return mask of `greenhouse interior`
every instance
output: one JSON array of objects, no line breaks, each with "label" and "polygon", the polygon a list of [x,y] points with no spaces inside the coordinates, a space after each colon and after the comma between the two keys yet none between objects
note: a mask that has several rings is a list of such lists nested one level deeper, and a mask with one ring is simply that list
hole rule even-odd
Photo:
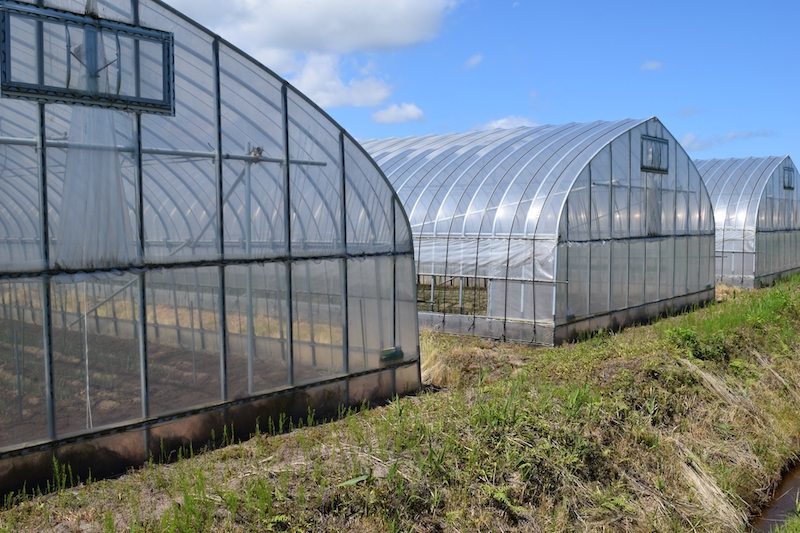
[{"label": "greenhouse interior", "polygon": [[550,345],[602,328],[612,329],[714,299],[714,219],[709,195],[692,160],[657,118],[533,127],[369,141],[362,143],[393,184],[409,216],[414,241],[420,326],[436,330]]},{"label": "greenhouse interior", "polygon": [[0,102],[0,337],[0,421],[0,487],[30,479],[57,459],[91,463],[93,475],[103,475],[103,461],[137,465],[172,441],[180,445],[204,442],[234,422],[241,437],[271,416],[335,413],[343,405],[358,405],[417,390],[420,385],[416,281],[409,220],[389,182],[359,144],[318,107],[275,74],[217,36],[157,0],[0,0],[2,43],[2,98]]},{"label": "greenhouse interior", "polygon": [[770,284],[780,277],[800,269],[800,195],[796,189],[797,170],[789,156],[694,160],[709,191],[715,212],[716,230],[716,282],[735,286],[756,287]]}]

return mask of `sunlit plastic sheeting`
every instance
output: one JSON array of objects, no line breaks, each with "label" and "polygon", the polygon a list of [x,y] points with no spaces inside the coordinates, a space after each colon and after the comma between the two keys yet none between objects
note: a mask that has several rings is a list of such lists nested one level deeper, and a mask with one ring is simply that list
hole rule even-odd
[{"label": "sunlit plastic sheeting", "polygon": [[784,235],[788,238],[786,244],[791,245],[793,237],[788,237],[800,231],[800,200],[795,183],[797,169],[789,156],[776,157],[716,159],[695,162],[710,192],[716,219],[716,278],[720,282],[751,286],[770,282],[779,275],[800,268],[800,259],[783,247]]},{"label": "sunlit plastic sheeting", "polygon": [[[392,189],[384,186],[376,187],[375,183],[378,178],[374,164],[364,152],[351,140],[345,139],[344,150],[347,179],[346,183],[347,243],[348,253],[355,255],[366,253],[380,253],[393,251],[393,242],[396,238],[394,226],[395,221],[392,217],[397,217],[396,198]],[[406,225],[406,229],[400,231],[399,251],[410,252],[412,248],[410,231]],[[398,214],[405,220],[402,210]]]},{"label": "sunlit plastic sheeting", "polygon": [[391,283],[396,273],[391,258],[364,258],[349,261],[347,266],[348,286],[349,352],[349,368],[351,372],[379,368],[381,351],[396,347],[396,333],[394,321],[394,296]]},{"label": "sunlit plastic sheeting", "polygon": [[[34,147],[22,146],[14,146],[4,144],[0,146],[0,168],[2,173],[4,194],[0,195],[0,226],[7,239],[5,246],[0,246],[0,268],[7,272],[24,272],[42,267],[42,257],[40,227],[39,190],[36,173],[30,170],[36,166],[36,155]],[[0,119],[0,126],[3,135],[14,135],[6,127],[10,121]]]},{"label": "sunlit plastic sheeting", "polygon": [[417,356],[419,341],[419,333],[417,315],[417,298],[414,263],[412,257],[401,257],[396,260],[395,267],[396,284],[395,303],[396,312],[395,321],[395,347],[402,351],[404,360],[411,360]]},{"label": "sunlit plastic sheeting", "polygon": [[[713,258],[699,253],[697,243],[677,257],[675,242],[693,236],[713,236],[712,206],[699,174],[683,149],[656,118],[640,121],[597,122],[369,141],[364,145],[392,181],[409,214],[415,245],[421,294],[427,294],[419,309],[446,314],[462,309],[464,280],[480,289],[486,305],[471,304],[468,313],[490,317],[482,331],[494,331],[497,320],[507,335],[510,321],[545,321],[574,330],[573,323],[594,324],[594,317],[633,307],[679,298],[712,285],[706,274]],[[696,271],[689,278],[686,270],[690,256]],[[465,332],[478,332],[472,325]]]},{"label": "sunlit plastic sheeting", "polygon": [[[52,81],[89,97],[130,93],[145,99],[174,94],[174,116],[156,115],[139,108],[78,106],[86,101],[62,97],[56,104],[0,98],[0,277],[19,277],[21,281],[0,283],[0,367],[15,368],[15,378],[0,386],[0,421],[14,432],[0,436],[0,447],[17,453],[37,438],[56,448],[64,439],[92,437],[99,427],[117,429],[154,422],[235,400],[244,404],[262,395],[348,380],[353,372],[382,374],[364,377],[363,383],[381,382],[381,391],[364,389],[366,399],[419,387],[417,300],[412,233],[404,210],[389,181],[365,151],[324,112],[273,73],[215,35],[157,0],[48,0],[44,5],[61,11],[24,6],[44,20],[45,51],[39,59],[36,42],[37,19],[16,18],[9,44],[15,74],[40,87]],[[86,44],[94,27],[123,28],[161,35],[169,45],[158,49],[124,38],[92,55]],[[496,269],[508,258],[508,240],[499,244]],[[115,63],[93,77],[90,63]],[[44,82],[34,65],[45,63]],[[520,259],[514,269],[532,269]]]}]

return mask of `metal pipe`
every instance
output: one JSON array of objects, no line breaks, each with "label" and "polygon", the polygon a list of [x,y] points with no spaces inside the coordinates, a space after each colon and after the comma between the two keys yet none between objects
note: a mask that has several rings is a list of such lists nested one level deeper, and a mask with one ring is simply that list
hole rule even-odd
[{"label": "metal pipe", "polygon": [[196,352],[195,339],[194,316],[194,309],[193,302],[189,302],[190,317],[191,339],[192,360],[193,374],[193,383],[196,384],[197,380]]},{"label": "metal pipe", "polygon": [[[292,275],[293,263],[289,262],[286,266],[287,325],[287,363],[288,381],[289,385],[294,385],[294,369],[293,290]],[[291,206],[291,182],[290,165],[284,164],[282,168],[283,172],[284,198],[284,234],[287,257],[292,257]],[[288,97],[288,87],[283,83],[281,88],[282,104],[282,123],[283,129],[282,134],[284,157],[284,161],[290,161]]]},{"label": "metal pipe", "polygon": [[[105,150],[126,153],[137,153],[137,147],[121,145],[116,146],[81,143],[71,143],[67,140],[57,140],[49,139],[45,141],[48,148],[79,148],[87,150]],[[149,147],[142,147],[138,149],[140,154],[205,159],[216,159],[216,152],[206,151],[183,150]],[[286,159],[267,157],[260,155],[223,153],[221,159],[225,160],[244,161],[251,163],[264,163],[283,164]],[[33,138],[20,138],[0,136],[0,145],[37,146],[37,140]],[[290,159],[290,164],[322,167],[327,166],[328,162],[297,159]]]},{"label": "metal pipe", "polygon": [[18,404],[19,420],[23,421],[23,411],[22,388],[22,384],[20,362],[18,340],[18,333],[15,328],[13,331],[13,346],[15,361],[16,372],[17,390]]},{"label": "metal pipe", "polygon": [[[223,176],[222,115],[219,39],[215,38],[212,45],[214,76],[214,104],[215,154],[214,162],[216,182],[217,226],[216,231],[218,255],[220,259],[225,258],[224,237],[224,206],[225,200]],[[227,334],[225,266],[218,266],[218,305],[220,364],[220,396],[222,401],[226,401],[228,397],[227,358]]]},{"label": "metal pipe", "polygon": [[[341,259],[341,269],[340,273],[341,281],[342,330],[343,370],[345,374],[349,374],[350,370],[349,355],[349,309],[348,286],[348,259]],[[344,133],[340,131],[339,136],[340,192],[340,220],[342,244],[341,244],[343,251],[347,251],[347,222],[346,183],[346,164],[344,138]],[[347,400],[349,403],[349,386]]]},{"label": "metal pipe", "polygon": [[[246,275],[247,309],[247,330],[248,350],[247,361],[248,383],[248,393],[253,395],[254,385],[254,368],[255,346],[254,320],[253,305],[253,280],[252,265],[248,265]],[[252,251],[252,211],[251,162],[245,161],[245,222],[246,226],[245,230],[246,234],[245,250],[247,258],[250,259]],[[246,151],[251,153],[251,146],[249,141],[246,146]]]},{"label": "metal pipe", "polygon": [[182,345],[181,333],[181,329],[180,325],[178,308],[177,289],[177,283],[175,279],[175,274],[173,269],[172,274],[172,287],[173,303],[175,322],[176,332],[176,336],[178,345]]},{"label": "metal pipe", "polygon": [[[37,106],[37,152],[40,220],[41,258],[44,270],[49,268],[49,227],[48,211],[49,207],[46,162],[47,164],[45,138],[46,131],[45,112],[45,105],[40,102]],[[45,375],[45,396],[47,412],[48,437],[52,439],[56,438],[55,404],[52,341],[50,276],[44,276],[42,284],[42,312],[43,344]],[[37,37],[42,37],[41,22],[37,22]]]}]

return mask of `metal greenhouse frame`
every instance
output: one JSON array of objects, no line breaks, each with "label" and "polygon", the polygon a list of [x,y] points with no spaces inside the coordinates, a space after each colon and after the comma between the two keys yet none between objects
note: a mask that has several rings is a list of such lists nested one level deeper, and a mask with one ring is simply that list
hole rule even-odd
[{"label": "metal greenhouse frame", "polygon": [[552,345],[599,328],[614,328],[714,298],[713,271],[714,223],[710,200],[699,174],[684,150],[656,117],[651,119],[571,124],[370,141],[363,143],[394,185],[409,214],[416,247],[420,324],[445,331]]},{"label": "metal greenhouse frame", "polygon": [[145,460],[165,447],[203,442],[229,425],[242,435],[273,417],[333,413],[341,406],[382,399],[419,389],[419,347],[412,240],[407,216],[389,182],[359,144],[320,109],[282,79],[228,43],[158,0],[0,0],[0,335],[0,490],[48,478],[53,455],[79,470],[90,465],[96,477]]},{"label": "metal greenhouse frame", "polygon": [[797,189],[797,169],[789,156],[694,160],[708,187],[715,212],[716,228],[716,282],[748,287],[755,287],[770,284],[780,277],[800,269],[800,193]]}]

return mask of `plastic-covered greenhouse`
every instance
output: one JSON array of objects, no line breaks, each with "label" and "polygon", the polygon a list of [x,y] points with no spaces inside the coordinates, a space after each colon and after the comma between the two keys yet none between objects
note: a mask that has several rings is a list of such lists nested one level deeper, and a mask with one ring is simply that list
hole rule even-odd
[{"label": "plastic-covered greenhouse", "polygon": [[164,446],[203,442],[227,426],[242,435],[271,416],[334,412],[339,406],[390,397],[419,387],[419,349],[413,252],[408,220],[389,182],[362,148],[321,110],[283,80],[223,40],[157,0],[0,0],[0,75],[0,378],[0,486],[31,481],[51,466],[53,452],[62,461],[91,463],[93,476],[158,454]]},{"label": "plastic-covered greenhouse", "polygon": [[695,161],[710,193],[715,212],[716,228],[716,281],[722,283],[751,287],[769,284],[781,276],[800,269],[800,194],[796,190],[797,169],[789,156],[773,157],[717,159]]},{"label": "plastic-covered greenhouse", "polygon": [[547,344],[553,344],[599,328],[613,328],[713,298],[714,219],[707,191],[691,159],[656,117],[651,119],[571,124],[370,141],[363,143],[393,184],[409,214],[416,252],[420,325],[448,331]]}]

